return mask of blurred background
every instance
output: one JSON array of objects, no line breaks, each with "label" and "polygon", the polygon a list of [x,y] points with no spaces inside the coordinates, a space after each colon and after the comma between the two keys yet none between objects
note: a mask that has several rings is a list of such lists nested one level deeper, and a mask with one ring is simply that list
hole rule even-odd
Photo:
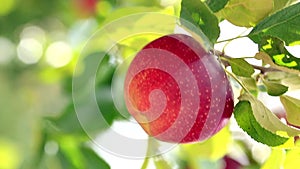
[{"label": "blurred background", "polygon": [[[86,42],[93,33],[102,26],[115,18],[127,15],[135,12],[154,11],[177,15],[179,11],[179,0],[53,0],[49,1],[43,0],[0,0],[0,148],[0,169],[24,169],[49,168],[53,169],[80,168],[124,168],[124,166],[132,168],[140,168],[144,160],[133,160],[118,158],[108,153],[93,148],[88,144],[90,140],[79,124],[73,105],[72,94],[72,79],[77,60]],[[257,168],[264,163],[271,152],[270,148],[252,141],[237,128],[229,126],[204,145],[181,146],[165,157],[172,164],[178,168],[224,168],[226,162],[234,166],[247,166],[251,168]],[[116,111],[111,96],[99,95],[99,107],[108,123],[120,129],[127,125],[120,122],[113,122],[125,118]],[[248,39],[242,39],[227,45],[226,53],[232,56],[253,56],[257,50],[257,46]],[[103,70],[98,73],[96,84],[96,92],[110,86],[112,74],[117,66],[108,57],[103,60],[102,66]],[[248,30],[244,28],[238,28],[225,21],[220,24],[222,28],[220,40],[229,39]],[[129,55],[134,51],[126,48],[120,52],[124,55]],[[217,49],[222,50],[225,44],[216,45]],[[100,132],[106,130],[103,128],[95,128],[95,132]],[[231,133],[235,134],[235,142],[232,138]],[[91,121],[91,129],[96,122]],[[237,44],[241,45],[240,49],[235,48]],[[141,43],[139,39],[133,43]],[[159,161],[163,167],[164,162]],[[139,45],[145,44],[146,40]]]}]

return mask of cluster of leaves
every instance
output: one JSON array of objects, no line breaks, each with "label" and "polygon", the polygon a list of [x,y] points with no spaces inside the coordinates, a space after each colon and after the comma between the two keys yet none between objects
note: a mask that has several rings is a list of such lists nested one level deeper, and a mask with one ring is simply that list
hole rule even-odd
[{"label": "cluster of leaves", "polygon": [[[232,73],[228,72],[242,87],[238,102],[235,107],[234,112],[235,119],[240,127],[250,136],[256,141],[267,145],[274,148],[270,157],[262,167],[265,168],[291,168],[295,167],[295,162],[291,158],[299,158],[296,140],[299,136],[300,100],[284,94],[295,89],[299,89],[300,76],[300,61],[299,57],[294,56],[285,48],[288,46],[299,45],[300,39],[299,33],[300,17],[300,3],[293,3],[293,1],[285,0],[280,1],[266,0],[261,1],[251,0],[242,1],[240,0],[223,0],[219,1],[209,0],[204,1],[192,0],[183,0],[181,4],[181,10],[180,17],[191,22],[203,31],[212,44],[216,44],[220,33],[219,22],[225,19],[235,25],[252,28],[252,32],[242,37],[247,37],[257,44],[259,53],[252,57],[258,60],[262,60],[262,65],[252,65],[244,58],[233,58],[223,53],[225,52],[213,51],[219,56],[225,66],[231,66]],[[259,100],[257,98],[259,92],[266,92],[271,96],[279,97],[286,112],[286,117],[287,124],[284,123]]]},{"label": "cluster of leaves", "polygon": [[[300,114],[299,104],[300,100],[284,95],[294,83],[286,79],[292,79],[299,82],[300,76],[300,59],[289,53],[285,46],[299,44],[300,40],[299,32],[300,18],[300,3],[290,5],[292,1],[270,1],[266,0],[260,1],[248,1],[234,0],[230,1],[226,0],[218,1],[208,0],[204,2],[196,0],[183,0],[181,6],[181,17],[193,23],[200,28],[209,39],[212,44],[216,44],[220,31],[218,24],[222,19],[226,19],[235,25],[253,28],[251,32],[245,36],[249,38],[258,45],[259,51],[253,58],[263,61],[263,65],[252,65],[243,58],[232,58],[222,53],[217,53],[224,62],[231,67],[233,74],[231,74],[241,85],[243,89],[239,98],[239,103],[236,105],[234,113],[235,118],[241,128],[257,141],[273,147],[281,145],[287,142],[290,138],[300,135],[300,130],[285,124],[278,119],[263,103],[256,98],[258,92],[267,92],[270,96],[279,96],[287,114],[287,122],[295,126],[300,126],[299,120]],[[259,70],[259,73],[255,73],[255,69]]]}]

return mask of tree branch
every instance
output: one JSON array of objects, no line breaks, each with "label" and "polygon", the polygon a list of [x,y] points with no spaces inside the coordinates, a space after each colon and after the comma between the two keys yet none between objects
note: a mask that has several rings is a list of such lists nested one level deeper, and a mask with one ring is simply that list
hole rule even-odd
[{"label": "tree branch", "polygon": [[[279,70],[274,68],[261,66],[250,64],[254,69],[260,70],[262,74],[265,74],[266,72],[277,71],[281,71]],[[223,52],[216,50],[212,50],[211,52],[220,57],[222,57],[226,59],[232,59],[233,57],[227,55]],[[230,66],[230,63],[227,61],[223,59],[221,59],[221,61],[224,65],[226,67]]]}]

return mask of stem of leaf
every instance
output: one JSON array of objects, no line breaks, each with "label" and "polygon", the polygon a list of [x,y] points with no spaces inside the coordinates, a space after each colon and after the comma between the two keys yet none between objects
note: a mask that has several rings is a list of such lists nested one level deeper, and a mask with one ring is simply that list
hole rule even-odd
[{"label": "stem of leaf", "polygon": [[238,36],[233,38],[222,40],[216,42],[216,44],[225,42],[229,42],[233,40],[241,38],[248,37],[248,35],[244,35],[242,36]]},{"label": "stem of leaf", "polygon": [[243,82],[238,79],[235,75],[227,70],[225,69],[227,68],[224,68],[225,72],[234,79],[236,80],[234,81],[237,81],[244,90],[248,93],[250,93],[250,92],[247,88],[243,83]]}]

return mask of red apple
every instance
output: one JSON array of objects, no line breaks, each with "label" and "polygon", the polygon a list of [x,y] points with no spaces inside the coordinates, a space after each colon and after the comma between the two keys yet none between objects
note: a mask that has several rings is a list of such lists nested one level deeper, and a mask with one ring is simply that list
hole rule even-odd
[{"label": "red apple", "polygon": [[193,38],[187,35],[179,34],[174,34],[161,37],[149,43],[140,51],[137,54],[129,66],[125,80],[124,89],[125,100],[128,111],[148,134],[162,141],[176,143],[185,143],[205,140],[213,135],[223,127],[231,116],[233,109],[233,96],[231,87],[226,75],[217,57],[212,54]]}]

